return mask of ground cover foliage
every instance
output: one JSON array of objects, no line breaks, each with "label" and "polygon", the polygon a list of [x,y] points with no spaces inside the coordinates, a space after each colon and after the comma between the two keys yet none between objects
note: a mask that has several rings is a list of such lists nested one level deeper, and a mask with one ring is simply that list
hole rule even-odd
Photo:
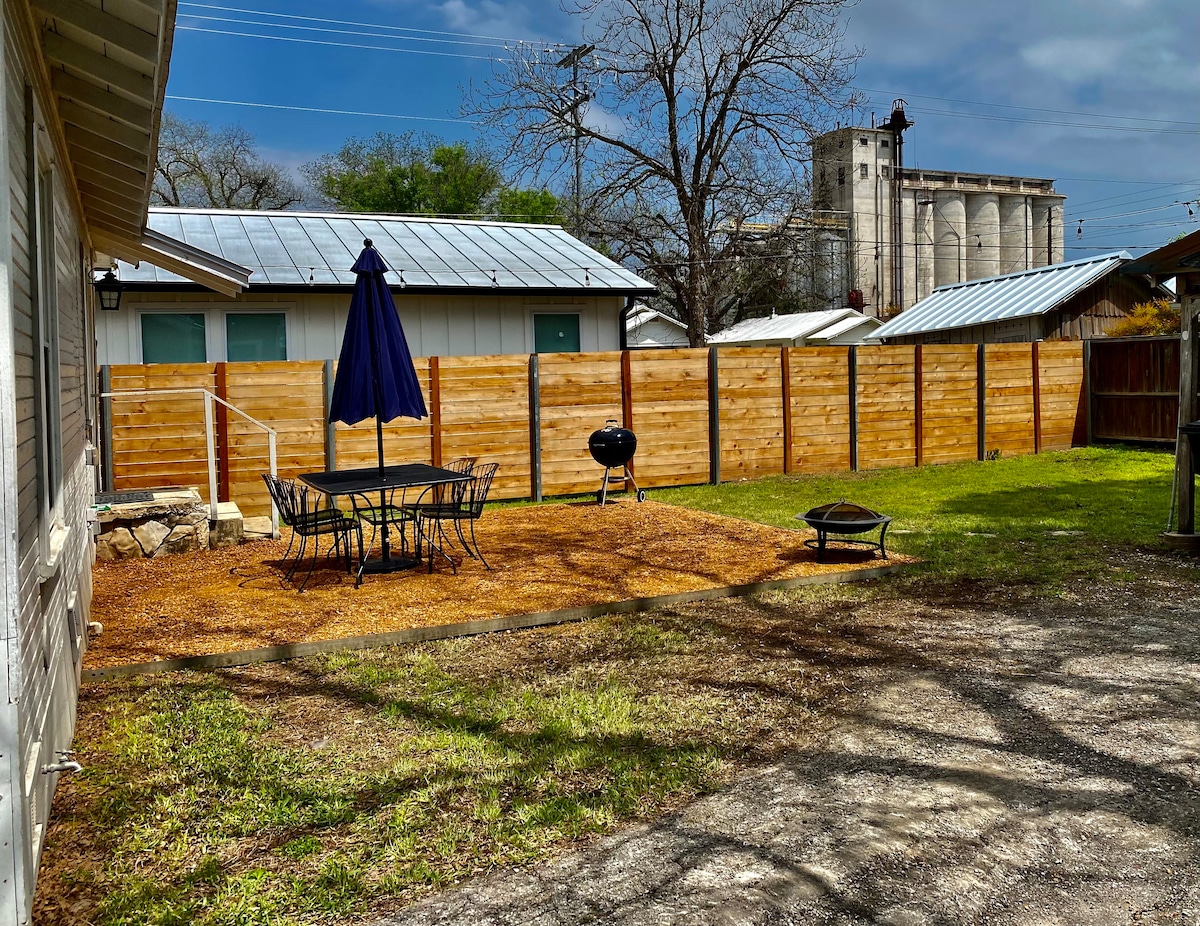
[{"label": "ground cover foliage", "polygon": [[[830,715],[856,697],[839,669],[874,646],[841,616],[886,596],[1052,597],[1091,578],[1119,582],[1140,548],[1155,547],[1169,508],[1172,457],[1161,453],[1091,449],[969,465],[755,482],[655,492],[656,498],[793,527],[795,513],[842,496],[894,515],[894,546],[925,558],[923,565],[887,582],[776,593],[764,600],[715,602],[548,629],[324,657],[211,673],[184,673],[90,685],[83,689],[76,747],[85,771],[61,786],[39,886],[39,923],[222,924],[347,922],[400,907],[427,893],[499,866],[530,863],[564,846],[639,820],[652,819],[824,734]],[[904,638],[908,609],[895,608],[875,633]]]}]

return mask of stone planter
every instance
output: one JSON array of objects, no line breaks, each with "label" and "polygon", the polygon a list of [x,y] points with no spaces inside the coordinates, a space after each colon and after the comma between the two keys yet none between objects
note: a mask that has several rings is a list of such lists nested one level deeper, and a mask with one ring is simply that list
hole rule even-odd
[{"label": "stone planter", "polygon": [[182,553],[210,547],[209,509],[195,488],[172,487],[152,490],[150,501],[120,502],[101,507],[96,513],[101,530],[97,540],[97,557],[104,561]]}]

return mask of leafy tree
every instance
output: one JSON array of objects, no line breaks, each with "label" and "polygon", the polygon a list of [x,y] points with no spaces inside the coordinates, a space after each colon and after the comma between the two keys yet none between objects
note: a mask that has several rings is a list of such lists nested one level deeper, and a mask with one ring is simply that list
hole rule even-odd
[{"label": "leafy tree", "polygon": [[589,215],[594,232],[612,244],[614,252],[639,264],[687,323],[691,344],[701,345],[709,325],[717,323],[730,296],[740,228],[747,220],[789,229],[804,185],[808,140],[828,126],[836,114],[856,102],[848,88],[859,52],[845,49],[839,15],[850,0],[577,0],[571,9],[593,28],[594,51],[560,58],[527,45],[517,47],[514,60],[470,94],[466,108],[504,142],[503,162],[522,176],[545,177],[568,169],[577,146],[589,169]]},{"label": "leafy tree", "polygon": [[459,143],[447,144],[429,135],[379,133],[369,138],[351,138],[336,152],[304,165],[302,172],[316,191],[338,208],[346,211],[430,215],[479,215],[501,184],[501,174],[486,154]]},{"label": "leafy tree", "polygon": [[544,188],[540,189],[521,189],[503,188],[497,194],[494,209],[497,218],[504,221],[525,222],[541,224],[564,224],[565,220],[563,207],[558,198]]},{"label": "leafy tree", "polygon": [[1154,335],[1178,335],[1181,330],[1181,313],[1167,298],[1159,298],[1150,301],[1136,304],[1129,315],[1121,319],[1105,331],[1106,335],[1113,337],[1147,336]]},{"label": "leafy tree", "polygon": [[245,128],[233,125],[214,130],[205,122],[187,120],[169,113],[163,113],[151,198],[153,204],[186,207],[266,210],[287,208],[302,200],[301,187],[291,179],[283,166],[263,160],[255,150],[254,138]]}]

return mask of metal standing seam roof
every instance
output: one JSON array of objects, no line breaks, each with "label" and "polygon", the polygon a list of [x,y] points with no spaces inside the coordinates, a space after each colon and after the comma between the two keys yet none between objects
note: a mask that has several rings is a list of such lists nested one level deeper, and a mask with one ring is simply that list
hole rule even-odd
[{"label": "metal standing seam roof", "polygon": [[960,328],[1044,314],[1111,271],[1132,260],[1131,253],[1120,251],[1010,274],[942,286],[873,333],[872,338],[887,338]]},{"label": "metal standing seam roof", "polygon": [[[851,319],[856,325],[870,319],[855,310],[847,308],[777,315],[765,318],[747,319],[708,337],[707,342],[711,344],[733,343],[751,341],[777,341],[804,338],[835,336],[845,330],[841,323]],[[827,334],[826,330],[832,326],[838,326],[836,331]],[[875,331],[869,335],[875,338]]]},{"label": "metal standing seam roof", "polygon": [[[350,269],[368,237],[392,270],[386,275],[390,284],[418,289],[547,290],[617,294],[651,294],[653,285],[580,241],[558,226],[454,220],[386,215],[152,208],[147,223],[154,230],[250,269],[249,286],[254,287],[353,286],[355,277]],[[189,283],[188,279],[144,261],[136,267],[122,261],[117,268],[120,281],[129,284],[168,285]]]}]

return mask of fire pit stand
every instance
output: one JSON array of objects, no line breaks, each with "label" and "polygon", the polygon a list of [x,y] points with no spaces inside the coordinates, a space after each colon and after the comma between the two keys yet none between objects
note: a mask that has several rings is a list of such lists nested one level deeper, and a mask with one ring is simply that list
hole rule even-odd
[{"label": "fire pit stand", "polygon": [[[892,518],[843,500],[835,503],[815,507],[803,514],[795,516],[799,520],[803,520],[817,532],[817,539],[804,541],[805,545],[817,549],[817,563],[822,562],[830,534],[839,535],[834,538],[834,542],[879,551],[883,559],[888,559],[884,541]],[[851,539],[845,535],[856,535],[865,533],[880,527],[879,541]]]}]

